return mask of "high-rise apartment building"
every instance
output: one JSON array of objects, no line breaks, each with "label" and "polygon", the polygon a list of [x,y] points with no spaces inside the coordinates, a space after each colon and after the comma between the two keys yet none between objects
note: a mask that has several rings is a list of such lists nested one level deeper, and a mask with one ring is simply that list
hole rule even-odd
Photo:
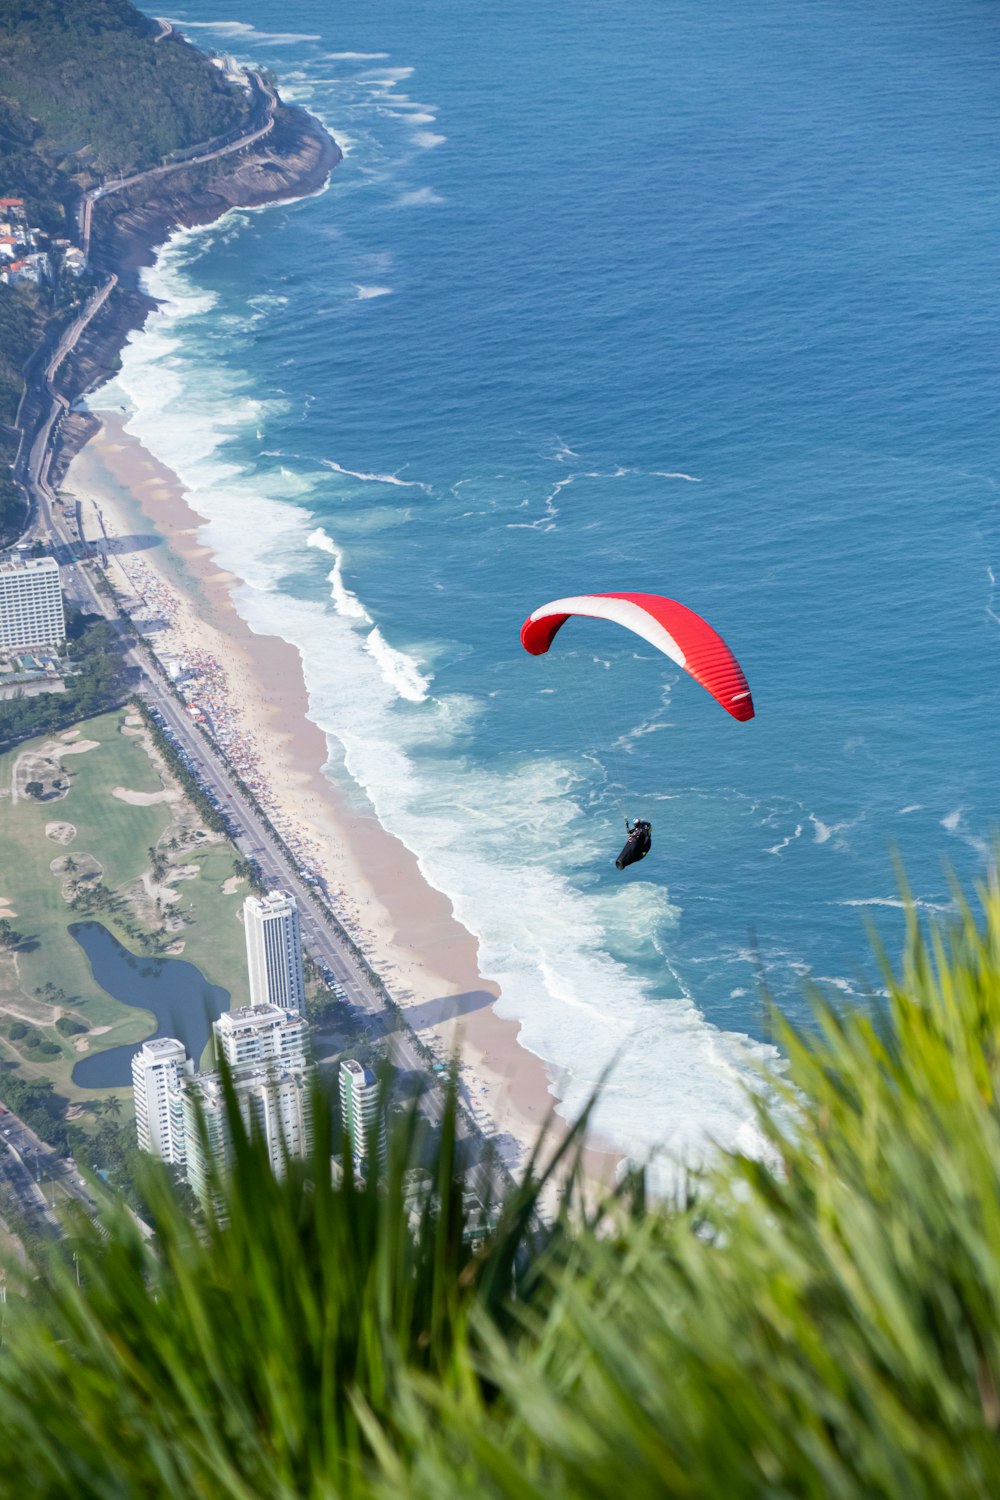
[{"label": "high-rise apartment building", "polygon": [[301,1015],[271,1005],[255,1005],[224,1012],[214,1023],[217,1057],[225,1060],[231,1069],[251,1064],[273,1064],[286,1068],[301,1068],[306,1065],[308,1045],[308,1023]]},{"label": "high-rise apartment building", "polygon": [[381,1088],[373,1073],[357,1060],[349,1059],[340,1063],[339,1084],[342,1118],[345,1135],[345,1151],[349,1149],[357,1172],[363,1174],[374,1151],[382,1161],[386,1148],[385,1123],[380,1102]]},{"label": "high-rise apartment building", "polygon": [[247,897],[243,909],[252,1007],[273,1006],[305,1015],[305,993],[298,908],[293,896],[280,891],[272,891],[266,897]]},{"label": "high-rise apartment building", "polygon": [[182,1091],[183,1124],[186,1147],[185,1173],[188,1183],[201,1203],[218,1205],[211,1181],[213,1164],[224,1173],[231,1158],[231,1134],[220,1075],[211,1073],[194,1076]]},{"label": "high-rise apartment building", "polygon": [[[265,1141],[272,1171],[281,1176],[289,1160],[305,1157],[313,1147],[311,1070],[251,1065],[233,1069],[232,1081],[240,1114],[245,1128]],[[213,1199],[212,1177],[214,1171],[224,1176],[232,1161],[232,1135],[226,1111],[222,1078],[216,1073],[197,1075],[183,1091],[183,1110],[187,1148],[186,1173],[190,1186],[203,1204]]]},{"label": "high-rise apartment building", "polygon": [[193,1066],[182,1043],[175,1038],[155,1038],[144,1043],[132,1058],[132,1075],[137,1135],[139,1148],[170,1163],[184,1164],[185,1159],[185,1135],[181,1091],[182,1077],[191,1073]]},{"label": "high-rise apartment building", "polygon": [[58,564],[53,557],[19,560],[0,564],[0,647],[15,650],[29,647],[60,646],[66,639],[65,619]]}]

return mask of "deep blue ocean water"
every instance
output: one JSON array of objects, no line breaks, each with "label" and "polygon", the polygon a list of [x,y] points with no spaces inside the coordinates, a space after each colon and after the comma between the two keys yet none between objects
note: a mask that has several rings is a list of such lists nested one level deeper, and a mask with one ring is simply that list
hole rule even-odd
[{"label": "deep blue ocean water", "polygon": [[[757,958],[779,1002],[800,1016],[809,975],[855,1004],[878,982],[863,926],[873,916],[892,947],[902,930],[891,853],[898,850],[920,903],[946,908],[948,866],[966,882],[985,872],[996,818],[1000,733],[998,320],[1000,13],[984,0],[775,0],[763,9],[732,0],[458,6],[284,4],[279,25],[264,0],[195,0],[173,13],[195,41],[274,68],[285,96],[317,112],[348,152],[326,193],[178,237],[149,279],[165,306],[131,347],[111,398],[129,405],[133,430],[189,484],[221,559],[248,581],[238,604],[252,624],[296,640],[304,654],[314,716],[331,738],[331,775],[360,789],[481,939],[483,967],[574,1105],[618,1052],[599,1121],[625,1147],[748,1139],[741,1079],[761,1040]],[[673,595],[711,618],[743,660],[759,716],[742,726],[644,644],[595,622],[568,627],[544,660],[522,653],[517,630],[530,608],[560,594],[636,588]],[[653,819],[654,855],[625,879],[613,870],[625,813]]]}]

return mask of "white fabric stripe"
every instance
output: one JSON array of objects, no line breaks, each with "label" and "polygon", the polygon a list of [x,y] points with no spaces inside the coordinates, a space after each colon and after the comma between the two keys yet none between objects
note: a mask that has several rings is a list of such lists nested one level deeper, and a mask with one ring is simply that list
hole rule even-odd
[{"label": "white fabric stripe", "polygon": [[533,622],[561,614],[586,616],[611,621],[631,630],[668,656],[680,667],[686,667],[685,654],[673,636],[641,606],[628,600],[587,596],[578,596],[553,601],[532,613],[530,618]]}]

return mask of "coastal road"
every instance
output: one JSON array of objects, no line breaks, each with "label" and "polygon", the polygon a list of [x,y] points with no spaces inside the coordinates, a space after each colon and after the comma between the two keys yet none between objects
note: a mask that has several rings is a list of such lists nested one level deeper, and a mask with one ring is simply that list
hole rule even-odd
[{"label": "coastal road", "polygon": [[[389,1028],[392,1015],[366,981],[362,967],[326,920],[317,894],[287,861],[280,843],[238,787],[220,751],[202,735],[168,687],[155,659],[141,645],[128,653],[141,674],[143,699],[157,708],[201,781],[228,811],[233,823],[233,839],[241,854],[257,863],[266,884],[292,892],[298,903],[305,951],[334,977],[349,1003],[362,1015],[370,1015],[389,1038],[392,1061],[397,1068],[428,1077],[426,1064],[405,1021]],[[63,334],[42,375],[41,388],[50,406],[21,462],[19,478],[36,502],[38,527],[54,541],[62,565],[64,592],[113,619],[117,615],[98,592],[88,572],[77,563],[69,538],[53,508],[55,497],[48,479],[57,424],[68,403],[53,390],[56,371],[117,283],[111,275]],[[265,123],[237,140],[185,162],[212,160],[254,144],[271,130],[277,98],[258,74],[249,76],[265,101]],[[467,1176],[482,1198],[498,1196],[506,1178],[477,1163]],[[177,168],[175,162],[87,194],[85,229],[89,237],[91,205],[101,196]],[[440,1121],[445,1106],[441,1089],[432,1076],[421,1106],[432,1123]],[[482,1142],[481,1132],[460,1122],[460,1131],[469,1133],[477,1147]]]},{"label": "coastal road", "polygon": [[[350,1004],[363,1015],[378,1018],[381,1026],[393,1017],[367,982],[353,957],[323,916],[317,893],[289,864],[253,806],[236,785],[221,753],[199,730],[178,700],[162,683],[154,669],[147,665],[142,697],[157,710],[179,744],[199,781],[223,807],[231,823],[231,837],[242,856],[255,862],[267,887],[285,890],[297,898],[304,951],[323,968],[329,970]],[[397,1069],[427,1075],[427,1066],[404,1022],[389,1034],[391,1060]],[[425,1113],[435,1123],[439,1122],[444,1108],[440,1090],[434,1087],[427,1095]],[[481,1190],[489,1188],[484,1178]]]},{"label": "coastal road", "polygon": [[182,155],[157,167],[104,183],[83,194],[77,209],[79,235],[84,256],[89,259],[92,213],[94,203],[112,195],[180,169],[203,164],[244,150],[267,136],[274,127],[274,113],[278,102],[276,94],[257,71],[248,71],[247,77],[258,104],[263,110],[263,119],[248,130],[232,138],[223,136],[187,154]]},{"label": "coastal road", "polygon": [[[369,1016],[388,1040],[390,1060],[397,1071],[415,1073],[429,1082],[420,1107],[431,1124],[439,1124],[445,1109],[442,1089],[432,1074],[404,1017],[398,1020],[368,984],[354,956],[325,919],[317,892],[290,866],[273,835],[236,784],[221,753],[194,724],[186,710],[166,687],[152,663],[144,663],[143,699],[159,713],[181,747],[197,778],[224,808],[231,823],[230,836],[242,856],[255,862],[267,887],[281,889],[295,896],[298,905],[304,951],[324,969],[330,971],[346,999],[363,1016]],[[497,1199],[508,1184],[507,1174],[479,1162],[469,1167],[466,1178],[483,1202]],[[469,1140],[477,1157],[484,1139],[478,1126],[471,1128],[460,1118],[459,1137]]]}]

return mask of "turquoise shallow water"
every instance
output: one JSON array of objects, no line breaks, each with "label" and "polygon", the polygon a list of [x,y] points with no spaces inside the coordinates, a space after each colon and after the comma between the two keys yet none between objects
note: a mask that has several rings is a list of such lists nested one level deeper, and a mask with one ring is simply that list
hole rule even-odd
[{"label": "turquoise shallow water", "polygon": [[[600,1119],[629,1148],[750,1138],[740,1081],[759,1040],[756,955],[777,998],[798,1014],[810,974],[857,1003],[874,980],[862,919],[873,916],[891,944],[900,930],[890,852],[898,850],[923,905],[948,905],[947,865],[966,880],[986,870],[1000,760],[998,690],[997,285],[997,12],[985,3],[726,3],[556,7],[345,6],[335,19],[309,0],[288,0],[278,25],[262,0],[200,1],[176,12],[194,40],[274,67],[285,95],[317,111],[348,151],[326,194],[177,238],[149,280],[165,307],[131,348],[115,390],[138,434],[189,483],[223,560],[247,581],[240,609],[302,647],[315,716],[331,736],[331,774],[351,777],[481,938],[483,963],[573,1105],[613,1054],[620,1054]],[[710,616],[740,654],[759,717],[739,726],[669,664],[607,627],[580,624],[541,662],[520,652],[517,629],[531,607],[558,594],[628,588],[668,593]],[[623,811],[653,818],[654,856],[625,880],[613,870]]]}]

